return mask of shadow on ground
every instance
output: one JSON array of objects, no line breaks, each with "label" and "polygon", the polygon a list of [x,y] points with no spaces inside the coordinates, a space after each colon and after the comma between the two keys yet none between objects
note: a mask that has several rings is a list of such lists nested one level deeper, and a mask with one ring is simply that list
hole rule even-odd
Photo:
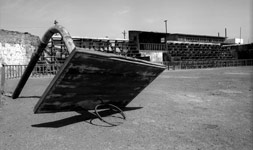
[{"label": "shadow on ground", "polygon": [[21,96],[18,98],[41,98],[41,96]]},{"label": "shadow on ground", "polygon": [[[33,95],[26,95],[24,96],[20,96],[17,98],[23,98],[21,99],[28,98],[41,98],[41,96]],[[3,95],[7,97],[12,98],[13,93],[11,92],[5,92]]]},{"label": "shadow on ground", "polygon": [[[78,115],[63,119],[50,122],[48,122],[37,124],[31,125],[32,127],[43,128],[58,128],[62,127],[76,123],[81,122],[85,122],[96,126],[107,127],[112,127],[112,125],[96,124],[93,121],[93,120],[98,118],[93,112],[87,111],[83,110],[85,111],[76,111],[80,114]],[[117,112],[108,110],[103,110],[99,112],[99,113],[101,117],[107,117],[109,116],[122,119],[121,117],[111,116],[118,113]],[[130,111],[140,109],[143,107],[126,107],[122,109],[124,111]]]}]

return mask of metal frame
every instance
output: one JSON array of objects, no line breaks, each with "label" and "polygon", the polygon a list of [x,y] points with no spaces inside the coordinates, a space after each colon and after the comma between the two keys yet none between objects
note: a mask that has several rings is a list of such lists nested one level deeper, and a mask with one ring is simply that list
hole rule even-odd
[{"label": "metal frame", "polygon": [[[59,33],[61,35],[67,49],[69,53],[70,53],[77,48],[76,47],[68,31],[63,27],[59,25],[56,25],[52,27],[45,33],[40,42],[40,44],[37,50],[33,55],[27,67],[18,84],[12,96],[13,100],[14,99],[18,98],[21,92],[29,77],[32,72],[42,53],[45,49],[50,40],[55,33]],[[122,110],[118,107],[112,104],[105,104],[102,99],[100,99],[102,103],[97,105],[94,110],[95,110],[95,115],[102,121],[110,125],[115,126],[117,125],[109,122],[108,122],[101,117],[98,112],[98,109],[102,107],[105,108],[107,107],[111,109],[109,110],[116,111],[114,110],[119,111],[125,121],[126,118]]]},{"label": "metal frame", "polygon": [[45,49],[48,43],[51,38],[55,33],[59,33],[61,35],[64,42],[67,48],[69,53],[70,53],[75,49],[75,45],[69,33],[64,27],[59,25],[56,25],[52,27],[48,29],[48,30],[44,35],[41,40],[37,50],[33,55],[29,63],[16,88],[12,96],[13,100],[14,99],[18,98],[21,92],[29,77],[40,57],[42,53]]}]

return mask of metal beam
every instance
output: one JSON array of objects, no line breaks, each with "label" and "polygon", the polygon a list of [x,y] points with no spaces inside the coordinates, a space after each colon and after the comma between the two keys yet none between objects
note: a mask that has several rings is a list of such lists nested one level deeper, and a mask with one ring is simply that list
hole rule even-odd
[{"label": "metal beam", "polygon": [[64,27],[59,25],[55,25],[47,30],[47,31],[42,38],[38,47],[37,51],[34,53],[33,54],[29,63],[17,86],[12,96],[13,100],[14,99],[18,98],[21,92],[29,77],[40,57],[42,53],[45,49],[50,39],[55,33],[59,33],[62,37],[65,44],[69,53],[71,53],[75,48],[74,42],[73,41],[69,33]]}]

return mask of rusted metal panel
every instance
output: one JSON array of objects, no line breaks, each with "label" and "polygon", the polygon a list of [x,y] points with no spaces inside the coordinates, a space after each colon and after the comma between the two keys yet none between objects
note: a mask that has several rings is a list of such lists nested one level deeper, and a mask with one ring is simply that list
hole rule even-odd
[{"label": "rusted metal panel", "polygon": [[88,50],[80,48],[74,49],[60,70],[47,88],[39,101],[34,108],[34,113],[45,113],[77,110],[82,109],[90,110],[95,108],[96,105],[101,104],[101,98],[105,104],[110,103],[120,107],[124,107],[131,101],[165,69],[165,66],[145,61],[117,55]]}]

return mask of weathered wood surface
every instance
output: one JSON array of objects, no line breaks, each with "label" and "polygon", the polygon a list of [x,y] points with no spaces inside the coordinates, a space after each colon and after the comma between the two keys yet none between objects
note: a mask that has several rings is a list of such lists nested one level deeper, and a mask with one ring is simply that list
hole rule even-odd
[{"label": "weathered wood surface", "polygon": [[141,60],[105,53],[78,48],[72,52],[60,70],[49,85],[34,109],[34,113],[45,113],[77,110],[82,109],[90,110],[95,108],[95,106],[102,103],[100,99],[102,99],[104,103],[110,103],[120,107],[124,107],[131,101],[147,86],[166,68],[165,66]]}]

